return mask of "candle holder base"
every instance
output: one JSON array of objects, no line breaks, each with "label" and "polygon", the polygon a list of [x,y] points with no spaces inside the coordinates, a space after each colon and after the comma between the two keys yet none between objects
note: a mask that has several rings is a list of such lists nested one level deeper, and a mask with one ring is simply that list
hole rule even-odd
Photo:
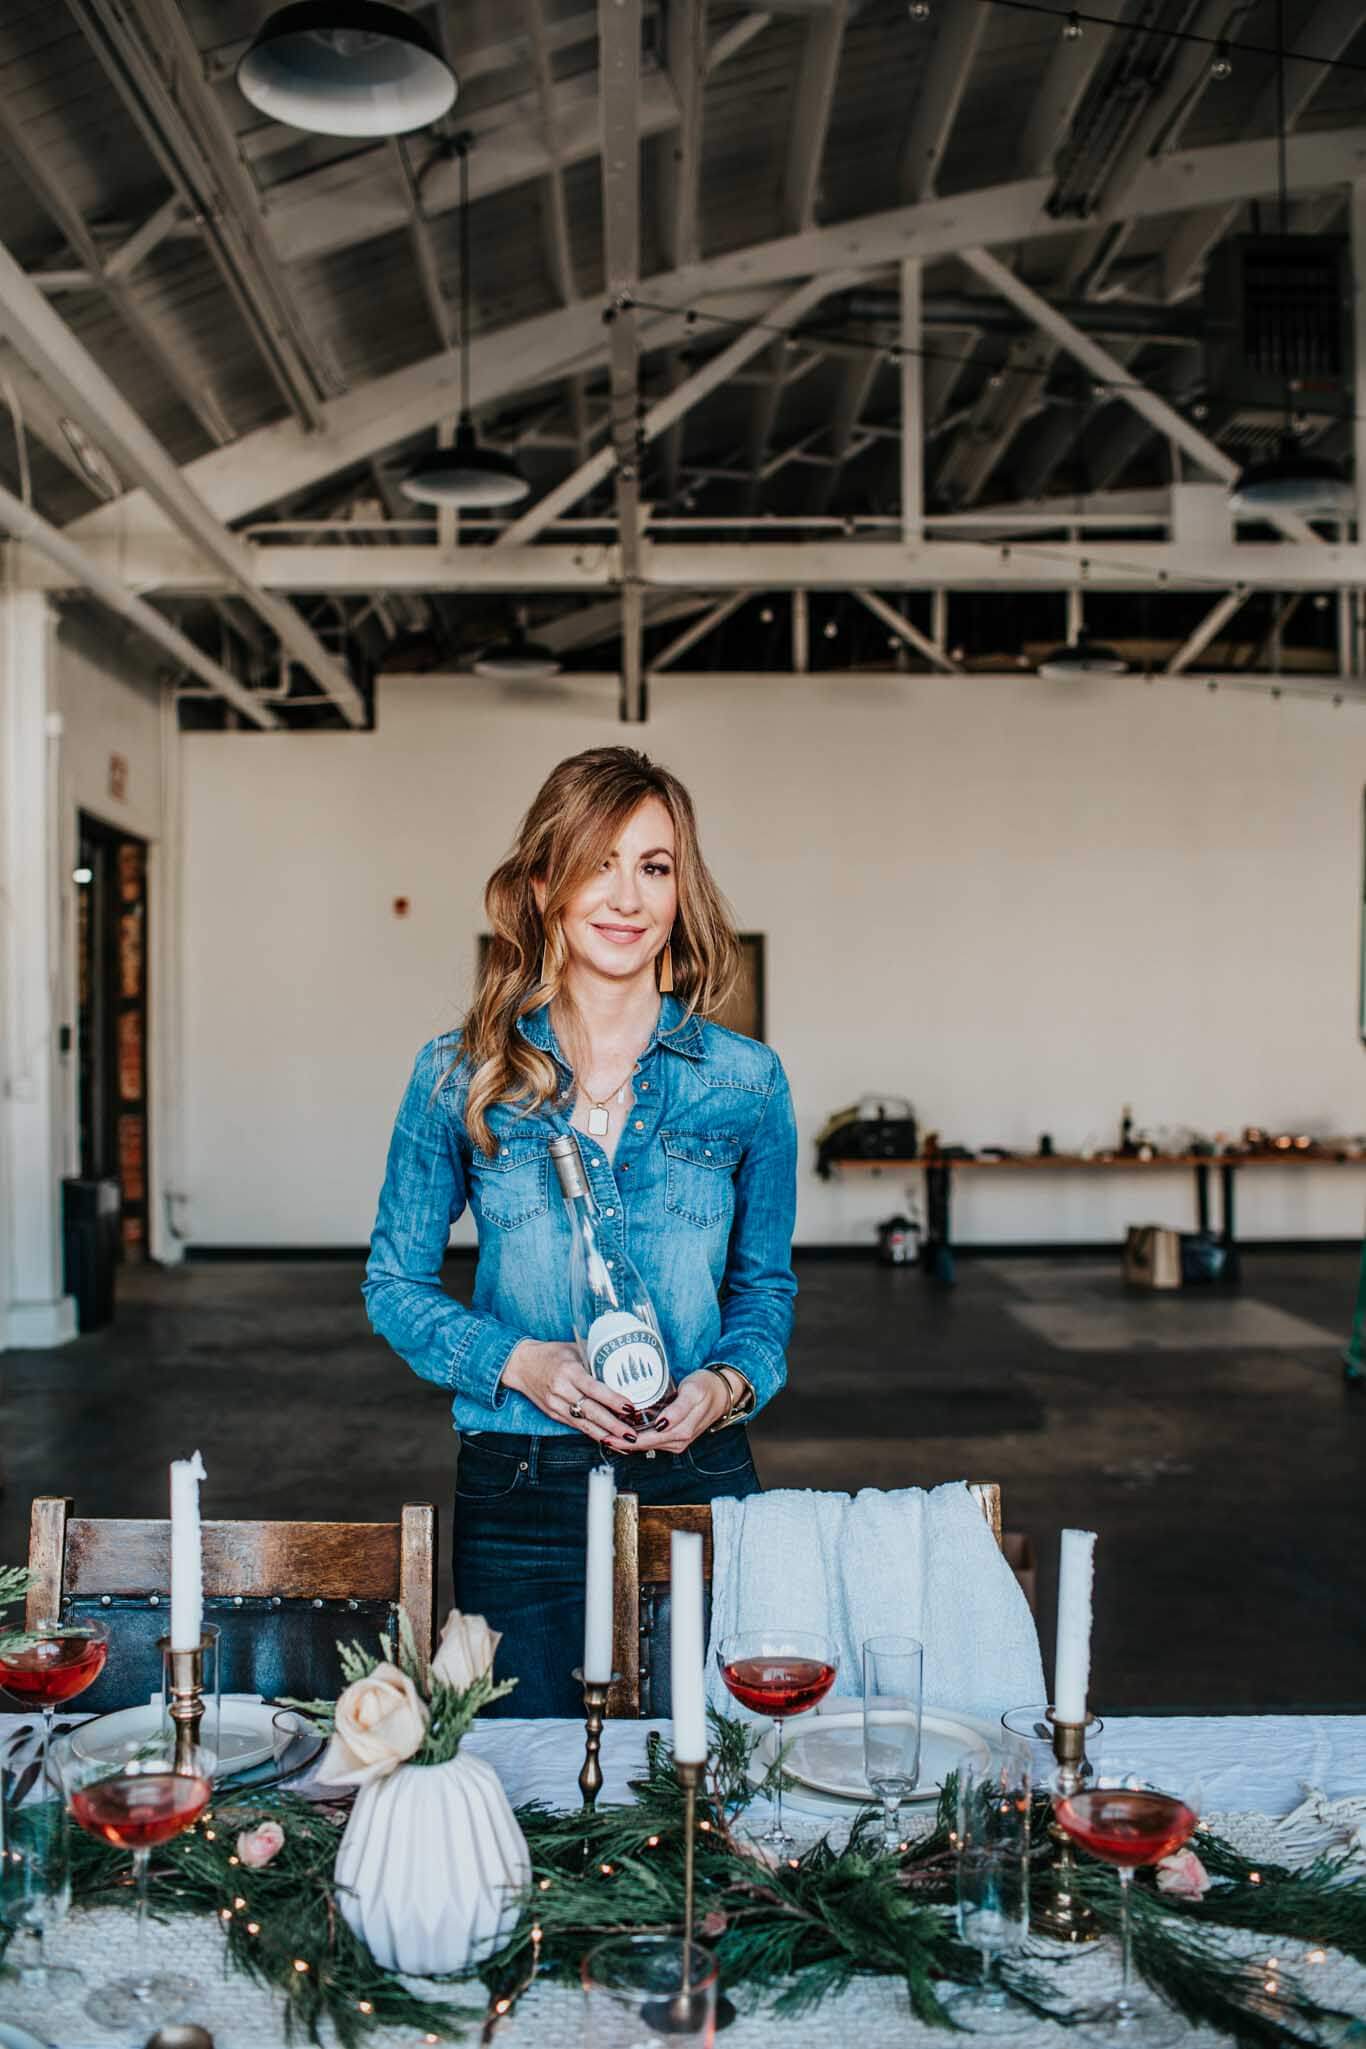
[{"label": "candle holder base", "polygon": [[163,1659],[166,1712],[174,1733],[174,1769],[179,1772],[190,1772],[192,1753],[201,1746],[201,1731],[205,1716],[204,1667],[206,1653],[216,1650],[217,1629],[204,1632],[197,1646],[186,1649],[173,1648],[169,1637],[157,1640]]},{"label": "candle holder base", "polygon": [[[1076,1860],[1072,1840],[1054,1819],[1048,1830],[1057,1847],[1054,1860],[1052,1897],[1048,1905],[1030,1918],[1032,1931],[1053,1940],[1073,1945],[1097,1940],[1100,1933],[1093,1912],[1075,1893]],[[1055,1781],[1058,1791],[1065,1796],[1078,1790],[1084,1781],[1086,1723],[1061,1722],[1050,1707],[1047,1713],[1058,1768]]]},{"label": "candle holder base", "polygon": [[609,1681],[586,1680],[581,1668],[576,1668],[571,1675],[582,1690],[585,1709],[585,1759],[578,1778],[584,1811],[593,1812],[603,1783],[600,1755],[602,1729],[606,1704],[611,1687],[619,1682],[621,1675],[614,1672]]}]

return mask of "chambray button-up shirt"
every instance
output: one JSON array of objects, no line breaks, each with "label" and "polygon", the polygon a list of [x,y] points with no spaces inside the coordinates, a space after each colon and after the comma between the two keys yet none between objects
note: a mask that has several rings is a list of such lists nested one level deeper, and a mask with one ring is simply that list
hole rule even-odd
[{"label": "chambray button-up shirt", "polygon": [[[796,1132],[788,1081],[772,1049],[693,1016],[666,994],[656,1029],[633,1072],[636,1103],[611,1160],[590,1136],[575,1134],[607,1233],[630,1253],[650,1290],[676,1380],[714,1360],[735,1365],[751,1381],[760,1407],[783,1386],[796,1283],[790,1262],[796,1191]],[[372,1327],[424,1378],[452,1389],[454,1422],[459,1430],[574,1434],[501,1383],[502,1368],[521,1339],[572,1340],[569,1287],[570,1228],[548,1152],[550,1136],[567,1127],[561,1110],[549,1103],[534,1115],[500,1103],[487,1113],[496,1150],[487,1156],[473,1147],[463,1124],[469,1072],[461,1061],[458,1032],[432,1040],[419,1054],[394,1127],[363,1291]],[[478,1227],[479,1253],[470,1307],[451,1299],[441,1284],[449,1227],[470,1205]],[[518,1022],[525,1039],[555,1059],[567,1089],[573,1081],[545,1007]]]}]

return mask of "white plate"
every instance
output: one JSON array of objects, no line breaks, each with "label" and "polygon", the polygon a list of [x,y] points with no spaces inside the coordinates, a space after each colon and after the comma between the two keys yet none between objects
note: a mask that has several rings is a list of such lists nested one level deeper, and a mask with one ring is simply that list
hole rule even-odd
[{"label": "white plate", "polygon": [[[830,1712],[790,1722],[783,1738],[787,1774],[803,1785],[831,1797],[865,1803],[874,1798],[864,1776],[862,1710]],[[986,1763],[992,1754],[989,1742],[969,1718],[944,1710],[926,1708],[922,1717],[921,1770],[918,1788],[906,1797],[911,1803],[936,1800],[946,1777],[967,1762]],[[761,1775],[772,1765],[778,1742],[770,1728],[756,1751],[754,1761]]]},{"label": "white plate", "polygon": [[[216,1777],[245,1770],[273,1758],[273,1717],[279,1709],[259,1702],[226,1697],[222,1700]],[[135,1755],[140,1745],[157,1736],[163,1724],[160,1700],[106,1714],[78,1727],[72,1734],[73,1747],[84,1756],[119,1761]]]},{"label": "white plate", "polygon": [[0,2049],[47,2049],[47,2045],[14,2023],[0,2020]]}]

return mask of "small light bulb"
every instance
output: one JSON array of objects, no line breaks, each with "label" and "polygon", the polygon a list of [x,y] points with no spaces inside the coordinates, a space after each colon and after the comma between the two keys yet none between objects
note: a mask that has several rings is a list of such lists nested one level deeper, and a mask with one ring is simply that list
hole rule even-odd
[{"label": "small light bulb", "polygon": [[297,1958],[293,1960],[293,1967],[295,1971],[301,1975],[306,1974],[309,1970],[309,1965],[307,1961],[302,1959]]},{"label": "small light bulb", "polygon": [[93,869],[83,866],[73,870],[72,879],[75,884],[82,886],[87,886],[93,882]]},{"label": "small light bulb", "polygon": [[255,1922],[249,1922],[246,1924],[248,1934],[254,1937],[260,1934],[260,1924]]},{"label": "small light bulb", "polygon": [[1079,40],[1083,33],[1082,25],[1077,12],[1072,10],[1068,16],[1062,30],[1063,39],[1072,41]]},{"label": "small light bulb", "polygon": [[928,0],[910,0],[908,11],[910,19],[917,22],[923,22],[929,18],[932,10]]},{"label": "small light bulb", "polygon": [[[772,624],[775,616],[772,608],[767,606],[762,608],[759,616],[761,623],[768,625]],[[651,1839],[653,1844],[658,1839]]]},{"label": "small light bulb", "polygon": [[838,633],[838,627],[834,621],[830,620],[825,623],[823,630],[824,637],[829,640],[836,638]]},{"label": "small light bulb", "polygon": [[1222,82],[1231,76],[1233,68],[1226,43],[1222,41],[1217,44],[1214,56],[1210,65],[1210,75],[1213,80]]}]

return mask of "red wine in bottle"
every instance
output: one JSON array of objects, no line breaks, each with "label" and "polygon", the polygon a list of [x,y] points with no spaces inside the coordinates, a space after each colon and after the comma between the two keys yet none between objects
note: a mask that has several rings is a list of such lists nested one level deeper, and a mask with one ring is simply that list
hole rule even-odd
[{"label": "red wine in bottle", "polygon": [[588,1183],[576,1140],[572,1133],[554,1136],[549,1147],[571,1224],[570,1289],[573,1332],[587,1370],[606,1390],[630,1402],[637,1423],[650,1423],[666,1409],[676,1391],[654,1307],[646,1285],[623,1246],[607,1232]]}]

